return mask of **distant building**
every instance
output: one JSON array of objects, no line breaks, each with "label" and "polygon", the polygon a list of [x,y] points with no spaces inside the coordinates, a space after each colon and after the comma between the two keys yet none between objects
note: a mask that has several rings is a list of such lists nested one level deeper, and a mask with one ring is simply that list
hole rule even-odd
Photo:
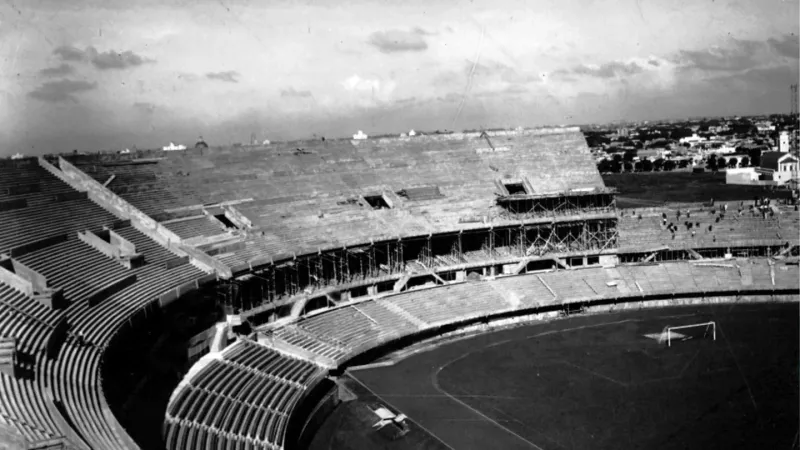
[{"label": "distant building", "polygon": [[360,130],[359,129],[357,133],[353,135],[353,139],[356,140],[363,140],[367,139],[368,136],[365,134]]},{"label": "distant building", "polygon": [[689,145],[694,145],[700,142],[706,141],[705,140],[705,138],[698,136],[695,132],[692,136],[680,138],[679,142],[682,144],[687,143],[691,144]]},{"label": "distant building", "polygon": [[639,160],[643,160],[647,159],[648,160],[653,161],[664,156],[665,150],[663,149],[643,149],[637,151],[637,156]]},{"label": "distant building", "polygon": [[413,129],[409,131],[408,136],[415,136],[417,133]]},{"label": "distant building", "polygon": [[171,142],[170,143],[170,144],[166,146],[163,147],[162,150],[167,151],[185,150],[187,147],[184,145],[177,145]]},{"label": "distant building", "polygon": [[264,139],[266,140],[262,141],[262,145],[270,145],[270,141],[268,139]]},{"label": "distant building", "polygon": [[757,122],[756,125],[758,132],[766,132],[775,131],[775,126],[769,121],[760,121],[762,122]]},{"label": "distant building", "polygon": [[779,144],[778,148],[779,152],[787,153],[790,149],[790,136],[788,131],[782,131],[779,136]]},{"label": "distant building", "polygon": [[12,156],[11,157],[12,160],[15,160],[24,158],[24,155],[18,152]]},{"label": "distant building", "polygon": [[759,177],[759,173],[756,168],[748,167],[748,168],[726,169],[726,184],[747,184],[745,185],[757,184]]},{"label": "distant building", "polygon": [[766,152],[761,155],[761,170],[766,174],[771,174],[772,180],[781,185],[785,184],[791,180],[797,180],[800,167],[800,160],[788,153],[782,152]]},{"label": "distant building", "polygon": [[736,152],[736,147],[735,147],[728,145],[722,145],[722,146],[709,150],[709,153],[722,154],[732,154]]},{"label": "distant building", "polygon": [[713,133],[717,133],[726,132],[730,130],[729,126],[727,125],[721,125],[717,126],[710,126],[709,128],[709,132]]}]

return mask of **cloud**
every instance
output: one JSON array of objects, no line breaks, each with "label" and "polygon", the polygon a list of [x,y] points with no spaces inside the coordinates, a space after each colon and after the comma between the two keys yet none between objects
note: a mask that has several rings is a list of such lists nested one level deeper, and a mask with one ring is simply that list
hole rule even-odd
[{"label": "cloud", "polygon": [[[589,65],[581,64],[568,69],[556,70],[553,74],[559,76],[579,75],[597,78],[608,79],[623,76],[634,75],[643,72],[643,68],[635,62],[631,62],[627,63],[615,61],[611,61],[600,65]],[[659,65],[651,62],[650,65]]]},{"label": "cloud", "polygon": [[784,35],[781,39],[769,38],[766,43],[778,54],[782,56],[796,59],[800,58],[800,39],[792,33]]},{"label": "cloud", "polygon": [[68,46],[61,46],[54,49],[53,53],[58,56],[65,61],[85,61],[86,57],[85,51],[79,49],[74,47]]},{"label": "cloud", "polygon": [[345,80],[340,84],[348,91],[358,95],[354,98],[360,99],[361,104],[372,104],[376,102],[384,102],[389,101],[397,86],[396,82],[392,80],[383,80],[379,78],[363,78],[355,74]]},{"label": "cloud", "polygon": [[295,90],[293,87],[289,87],[289,88],[281,90],[280,95],[283,98],[308,98],[312,97],[312,93],[306,90],[300,91]]},{"label": "cloud", "polygon": [[433,86],[440,87],[449,87],[456,83],[463,83],[463,77],[458,72],[450,70],[440,72],[435,75],[432,81]]},{"label": "cloud", "polygon": [[153,114],[154,113],[156,109],[156,105],[152,103],[148,102],[135,102],[133,105],[134,108],[139,111],[145,113],[149,114]]},{"label": "cloud", "polygon": [[762,52],[764,44],[756,41],[732,39],[727,46],[723,47],[716,46],[705,50],[680,50],[674,61],[686,69],[695,69],[709,71],[734,71],[750,69],[759,65],[759,57]]},{"label": "cloud", "polygon": [[125,69],[131,67],[135,67],[150,62],[155,62],[152,60],[146,59],[130,51],[118,52],[114,52],[113,50],[101,53],[96,53],[92,52],[92,57],[91,61],[94,66],[101,70],[116,69]]},{"label": "cloud", "polygon": [[63,79],[57,81],[47,82],[27,94],[30,97],[42,101],[55,103],[68,101],[77,102],[77,98],[73,95],[83,92],[89,91],[95,89],[97,85],[96,81],[92,83],[85,81]]},{"label": "cloud", "polygon": [[369,38],[368,43],[374,46],[383,53],[414,52],[424,51],[429,47],[423,36],[431,35],[420,28],[416,28],[410,31],[398,30],[379,31],[372,33]]},{"label": "cloud", "polygon": [[522,72],[502,63],[494,61],[476,64],[467,59],[462,70],[466,76],[489,78],[497,77],[502,82],[513,84],[522,84],[541,81],[541,77],[537,74],[533,74]]},{"label": "cloud", "polygon": [[237,77],[239,77],[239,73],[235,71],[225,71],[221,72],[210,72],[205,74],[206,78],[213,80],[221,81],[223,82],[238,83]]},{"label": "cloud", "polygon": [[71,74],[74,72],[74,68],[70,64],[63,63],[56,67],[46,68],[39,71],[40,74],[44,76],[63,76]]},{"label": "cloud", "polygon": [[461,101],[463,97],[463,93],[453,92],[449,92],[451,93],[448,93],[444,96],[439,96],[436,100],[446,103],[452,103],[459,102]]},{"label": "cloud", "polygon": [[365,79],[356,74],[355,74],[342,82],[342,86],[349,91],[367,91],[380,90],[381,86],[381,81],[378,79]]},{"label": "cloud", "polygon": [[98,52],[98,50],[90,46],[83,50],[76,47],[68,46],[61,46],[54,49],[53,53],[61,58],[62,61],[69,61],[90,63],[100,70],[118,69],[125,69],[140,66],[146,63],[151,63],[155,61],[141,56],[129,50],[128,51],[118,52],[111,50],[104,52]]},{"label": "cloud", "polygon": [[177,76],[178,79],[189,82],[197,81],[199,77],[195,74],[183,72],[179,72]]}]

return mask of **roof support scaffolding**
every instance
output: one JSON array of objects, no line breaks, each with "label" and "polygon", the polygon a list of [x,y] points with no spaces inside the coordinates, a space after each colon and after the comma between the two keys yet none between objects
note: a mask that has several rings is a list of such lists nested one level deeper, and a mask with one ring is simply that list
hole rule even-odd
[{"label": "roof support scaffolding", "polygon": [[585,215],[595,213],[614,213],[616,209],[616,200],[613,191],[594,191],[585,193],[566,193],[546,196],[538,195],[517,195],[501,196],[497,198],[497,203],[503,210],[502,217],[517,220],[546,217],[556,217],[570,215]]},{"label": "roof support scaffolding", "polygon": [[[429,235],[372,243],[355,248],[324,251],[274,263],[256,269],[253,276],[243,284],[256,286],[242,289],[235,308],[243,311],[297,296],[324,296],[327,290],[344,290],[348,286],[359,286],[372,279],[386,291],[402,288],[407,283],[397,280],[410,279],[428,279],[438,284],[448,282],[439,273],[449,270],[464,270],[468,267],[492,265],[500,271],[505,264],[517,264],[520,259],[537,258],[570,254],[586,254],[599,253],[615,247],[618,237],[615,218],[603,218],[560,222],[524,223],[517,225]],[[360,295],[370,294],[365,290]]]}]

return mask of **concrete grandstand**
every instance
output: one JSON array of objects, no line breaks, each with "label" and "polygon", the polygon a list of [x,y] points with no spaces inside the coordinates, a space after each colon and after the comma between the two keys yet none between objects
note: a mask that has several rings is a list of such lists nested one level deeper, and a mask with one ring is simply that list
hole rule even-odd
[{"label": "concrete grandstand", "polygon": [[118,335],[168,308],[188,308],[192,292],[216,292],[234,322],[229,337],[204,340],[163,411],[163,447],[169,450],[203,448],[292,448],[336,397],[327,382],[350,362],[386,344],[436,335],[447,327],[467,326],[496,317],[508,318],[599,305],[609,308],[634,308],[746,298],[756,301],[797,301],[800,216],[794,207],[752,198],[729,204],[682,204],[637,210],[617,210],[614,190],[605,186],[577,127],[374,139],[303,141],[226,149],[210,148],[16,159],[0,162],[0,284],[0,391],[0,438],[25,448],[124,449],[143,448],[127,431],[124,408],[108,399],[115,380],[105,377],[107,361],[119,350]]}]

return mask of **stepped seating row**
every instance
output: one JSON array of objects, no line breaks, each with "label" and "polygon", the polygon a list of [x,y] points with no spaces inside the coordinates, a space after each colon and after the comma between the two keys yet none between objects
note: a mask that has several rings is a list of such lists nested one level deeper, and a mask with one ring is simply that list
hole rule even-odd
[{"label": "stepped seating row", "polygon": [[312,334],[323,336],[334,336],[333,330],[339,327],[342,331],[335,333],[335,339],[350,348],[356,348],[367,342],[380,340],[383,330],[362,313],[352,307],[342,307],[324,314],[325,318],[315,316],[297,323],[299,327]]},{"label": "stepped seating row", "polygon": [[74,328],[83,332],[88,341],[100,346],[106,345],[114,334],[117,327],[122,325],[130,316],[155,299],[155,297],[165,292],[172,287],[197,279],[205,274],[193,265],[188,264],[168,269],[164,269],[164,261],[174,258],[176,254],[160,245],[132,227],[126,227],[115,231],[123,237],[134,244],[138,252],[145,256],[146,264],[129,272],[137,275],[137,283],[117,293],[90,309],[85,302],[70,305],[67,311]]},{"label": "stepped seating row", "polygon": [[320,335],[314,336],[302,331],[300,327],[286,326],[275,330],[271,335],[288,343],[312,352],[315,354],[330,358],[336,359],[349,353],[349,349],[345,346],[335,345],[325,340],[325,335]]},{"label": "stepped seating row", "polygon": [[[309,317],[303,320],[296,326],[285,326],[273,331],[273,336],[318,355],[337,360],[352,352],[358,347],[372,343],[388,340],[394,337],[406,335],[417,331],[419,327],[402,315],[377,302],[365,302],[359,304],[328,312],[319,316]],[[328,337],[328,327],[346,327],[353,331],[344,336],[338,336],[334,339]],[[418,323],[425,323],[420,320],[416,319]]]},{"label": "stepped seating row", "polygon": [[100,373],[102,353],[93,347],[68,344],[62,345],[58,360],[44,362],[44,368],[38,372],[47,374],[46,378],[56,400],[60,401],[76,432],[82,436],[91,448],[100,448],[114,450],[130,449],[129,440],[121,436],[122,430],[111,412],[104,397]]},{"label": "stepped seating row", "polygon": [[5,330],[0,336],[16,337],[18,347],[34,354],[43,349],[49,333],[56,325],[64,311],[51,310],[35,300],[4,284],[0,283],[0,313],[4,314],[4,319],[0,322],[0,326]]},{"label": "stepped seating row", "polygon": [[75,193],[70,186],[50,174],[38,164],[36,160],[31,159],[29,163],[16,168],[0,168],[0,202],[19,199],[25,199],[29,207],[56,202],[55,197],[59,194]]},{"label": "stepped seating row", "polygon": [[367,302],[356,306],[364,314],[368,316],[380,326],[386,328],[391,328],[404,335],[417,330],[419,327],[410,321],[409,319],[387,307],[385,303],[377,302]]},{"label": "stepped seating row", "polygon": [[114,178],[108,186],[108,188],[146,214],[151,216],[161,213],[165,210],[203,203],[191,192],[180,192],[174,189],[170,189],[169,179],[159,175],[156,169],[157,164],[132,165],[120,165],[106,166],[89,164],[77,166],[100,183],[105,183],[113,174]]},{"label": "stepped seating row", "polygon": [[51,287],[64,289],[64,296],[68,301],[82,299],[95,292],[121,280],[129,275],[129,271],[119,264],[78,239],[70,235],[68,240],[18,257],[20,262],[44,275]]},{"label": "stepped seating row", "polygon": [[43,205],[7,211],[0,212],[0,223],[5,224],[0,230],[0,252],[5,252],[12,248],[49,237],[88,229],[95,230],[100,229],[105,225],[111,225],[117,218],[88,199],[79,199],[61,202],[51,205]]},{"label": "stepped seating row", "polygon": [[50,414],[46,404],[47,400],[35,381],[27,380],[16,380],[4,375],[0,375],[0,390],[3,394],[0,398],[0,422],[5,421],[7,425],[18,431],[29,442],[44,441],[62,436],[62,432]]},{"label": "stepped seating row", "polygon": [[567,298],[576,298],[593,297],[597,295],[590,285],[583,281],[582,276],[588,276],[590,272],[586,270],[582,270],[577,273],[570,271],[561,271],[548,273],[540,275],[540,277],[560,299]]},{"label": "stepped seating row", "polygon": [[62,402],[77,431],[83,436],[93,448],[116,449],[130,448],[130,444],[109,411],[102,393],[100,374],[102,352],[119,328],[156,297],[172,287],[202,277],[204,273],[192,265],[184,265],[165,270],[163,262],[175,255],[131,226],[116,230],[121,236],[134,244],[138,252],[145,256],[145,265],[127,272],[136,274],[137,282],[92,307],[83,299],[75,299],[66,310],[71,330],[84,336],[84,344],[69,342],[62,346],[58,359],[48,363],[49,380],[56,399]]},{"label": "stepped seating row", "polygon": [[521,307],[533,307],[552,302],[555,298],[554,294],[543,282],[539,275],[532,274],[522,276],[497,278],[489,283],[496,290],[511,304],[517,303]]},{"label": "stepped seating row", "polygon": [[290,383],[301,385],[305,385],[315,373],[317,366],[310,362],[304,360],[289,358],[278,352],[252,342],[243,341],[239,346],[235,346],[225,354],[225,360],[250,368],[257,371],[271,374],[275,377]]},{"label": "stepped seating row", "polygon": [[263,345],[242,341],[229,347],[222,355],[222,359],[211,360],[178,391],[167,408],[165,437],[167,450],[191,448],[282,448],[290,413],[305,391],[320,373],[320,368],[309,362],[289,357]]},{"label": "stepped seating row", "polygon": [[225,230],[206,216],[192,219],[182,220],[177,222],[167,223],[161,223],[165,227],[176,234],[183,239],[187,239],[199,236],[212,236],[222,234]]},{"label": "stepped seating row", "polygon": [[460,320],[485,315],[492,312],[508,309],[512,306],[487,283],[466,283],[471,287],[467,291],[461,285],[449,286],[428,290],[411,291],[406,294],[398,296],[393,303],[420,320],[429,324]]},{"label": "stepped seating row", "polygon": [[[729,209],[721,219],[719,207],[712,213],[712,208],[680,208],[681,216],[677,218],[675,208],[666,208],[639,210],[627,214],[622,212],[618,225],[620,236],[620,249],[629,251],[666,245],[672,247],[689,246],[699,248],[716,246],[754,240],[771,240],[781,244],[793,240],[800,232],[800,215],[791,208],[780,205],[778,214],[764,218],[758,211],[750,210],[746,205],[742,211]],[[667,224],[672,223],[678,228],[673,232],[663,225],[662,214],[666,214]],[[689,220],[693,225],[690,230],[685,224]],[[685,215],[688,209],[690,216]]]},{"label": "stepped seating row", "polygon": [[[300,320],[299,325],[318,339],[296,344],[313,353],[320,347],[319,343],[333,340],[346,342],[350,348],[381,342],[380,335],[400,337],[422,328],[499,312],[505,309],[521,309],[554,303],[645,294],[659,294],[675,292],[733,291],[741,289],[800,288],[800,274],[796,265],[776,263],[771,272],[767,261],[762,259],[744,260],[682,262],[562,271],[498,278],[487,282],[468,282],[430,289],[411,290],[403,293],[335,309]],[[378,319],[381,315],[369,313],[378,305],[386,309],[401,308],[405,313],[418,319],[419,327],[397,325],[398,321]],[[336,354],[336,359],[340,360],[347,356]],[[357,314],[356,307],[368,314]],[[772,284],[771,273],[776,277]]]}]

